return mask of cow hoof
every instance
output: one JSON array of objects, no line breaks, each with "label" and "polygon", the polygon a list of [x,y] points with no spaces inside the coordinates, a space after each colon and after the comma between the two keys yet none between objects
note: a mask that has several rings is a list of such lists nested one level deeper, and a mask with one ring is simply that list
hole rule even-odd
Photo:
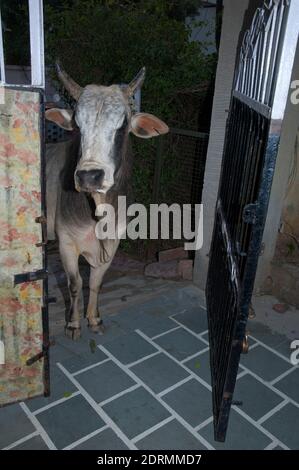
[{"label": "cow hoof", "polygon": [[89,328],[93,333],[104,334],[105,330],[104,323],[103,325],[103,320],[101,320],[97,323],[90,323],[89,321],[88,326]]},{"label": "cow hoof", "polygon": [[75,341],[79,339],[80,339],[81,335],[81,328],[79,327],[66,326],[65,329],[65,336]]}]

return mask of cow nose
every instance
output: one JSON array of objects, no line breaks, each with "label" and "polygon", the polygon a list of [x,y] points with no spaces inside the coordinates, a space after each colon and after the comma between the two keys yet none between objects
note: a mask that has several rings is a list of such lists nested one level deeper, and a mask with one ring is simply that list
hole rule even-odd
[{"label": "cow nose", "polygon": [[77,171],[77,175],[78,181],[81,187],[84,188],[84,187],[89,188],[98,189],[101,187],[104,177],[104,170],[100,169],[96,169],[92,170],[83,170]]}]

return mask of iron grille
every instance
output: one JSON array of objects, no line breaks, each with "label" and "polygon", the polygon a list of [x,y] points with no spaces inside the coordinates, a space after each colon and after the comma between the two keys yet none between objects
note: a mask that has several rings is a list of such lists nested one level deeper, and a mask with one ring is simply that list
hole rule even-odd
[{"label": "iron grille", "polygon": [[[296,46],[296,34],[294,36],[296,4],[283,0],[265,1],[263,7],[256,10],[251,27],[244,35],[228,117],[221,175],[215,217],[214,229],[210,252],[209,268],[206,289],[209,332],[215,440],[224,442],[226,434],[230,409],[238,370],[240,357],[246,338],[246,326],[267,212],[287,94],[288,82],[281,81],[284,70],[283,63],[294,57]],[[288,51],[285,45],[288,40]],[[289,12],[293,8],[293,16]]]},{"label": "iron grille", "polygon": [[245,305],[242,295],[242,288],[244,284],[246,267],[250,242],[257,215],[256,211],[257,205],[252,202],[257,200],[265,154],[269,123],[269,119],[255,111],[237,98],[233,98],[228,125],[227,141],[220,188],[216,211],[216,216],[213,240],[210,252],[210,260],[207,287],[207,297],[210,340],[210,353],[214,401],[213,405],[215,421],[217,425],[217,440],[224,440],[227,420],[231,404],[238,367],[239,359],[245,334],[247,314],[241,322],[240,309],[241,304],[244,311],[248,311],[250,296]]}]

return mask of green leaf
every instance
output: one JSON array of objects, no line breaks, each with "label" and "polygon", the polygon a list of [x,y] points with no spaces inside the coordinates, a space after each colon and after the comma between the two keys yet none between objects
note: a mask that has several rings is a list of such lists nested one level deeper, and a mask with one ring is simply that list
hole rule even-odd
[{"label": "green leaf", "polygon": [[89,344],[89,348],[90,346],[91,353],[95,353],[96,349],[96,343],[94,339],[90,339]]}]

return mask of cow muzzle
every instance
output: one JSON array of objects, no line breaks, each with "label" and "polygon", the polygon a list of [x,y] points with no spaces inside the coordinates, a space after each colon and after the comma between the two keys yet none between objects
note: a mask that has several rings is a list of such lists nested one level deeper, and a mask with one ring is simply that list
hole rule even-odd
[{"label": "cow muzzle", "polygon": [[76,187],[79,191],[91,192],[100,191],[103,189],[103,185],[105,174],[104,169],[92,169],[90,170],[82,170],[76,171],[75,177],[75,181]]}]

